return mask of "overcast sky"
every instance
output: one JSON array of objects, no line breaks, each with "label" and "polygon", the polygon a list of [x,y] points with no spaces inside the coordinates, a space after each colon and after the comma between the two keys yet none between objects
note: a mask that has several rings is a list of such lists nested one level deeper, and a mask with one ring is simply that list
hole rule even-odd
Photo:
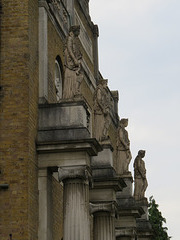
[{"label": "overcast sky", "polygon": [[[179,184],[180,166],[180,57],[180,0],[90,0],[90,13],[93,22],[99,26],[99,54],[100,70],[104,78],[109,80],[109,88],[112,90],[118,90],[120,95],[119,108],[119,114],[121,118],[129,118],[129,123],[128,130],[131,143],[131,149],[133,157],[133,162],[139,149],[146,149],[146,154],[145,159],[147,171],[147,176],[149,185],[146,194],[148,198],[153,195],[158,204],[163,216],[167,219],[168,234],[171,235],[173,240],[180,240],[179,226],[180,222],[180,188]],[[130,168],[132,170],[132,162]]]}]

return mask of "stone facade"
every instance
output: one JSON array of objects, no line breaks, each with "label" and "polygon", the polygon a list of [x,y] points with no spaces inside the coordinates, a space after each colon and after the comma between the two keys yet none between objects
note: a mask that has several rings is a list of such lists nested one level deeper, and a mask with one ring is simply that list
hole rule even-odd
[{"label": "stone facade", "polygon": [[[93,23],[89,15],[89,0],[84,0],[0,0],[0,72],[1,76],[0,89],[0,209],[0,240],[25,240],[91,240],[138,239],[147,240],[152,239],[152,230],[148,220],[147,211],[147,201],[144,197],[137,199],[133,197],[132,189],[133,179],[128,167],[131,157],[130,146],[127,131],[119,128],[118,103],[118,91],[111,91],[108,86],[108,80],[103,79],[98,67],[98,26]],[[126,167],[122,169],[122,161],[127,161]],[[123,150],[119,144],[124,142],[126,146]],[[68,95],[64,94],[68,88]]]}]

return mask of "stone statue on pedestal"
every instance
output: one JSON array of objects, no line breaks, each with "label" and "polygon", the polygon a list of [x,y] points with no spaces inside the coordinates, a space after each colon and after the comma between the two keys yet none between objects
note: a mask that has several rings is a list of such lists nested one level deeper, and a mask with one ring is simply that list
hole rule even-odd
[{"label": "stone statue on pedestal", "polygon": [[129,164],[132,158],[132,156],[130,150],[130,142],[128,137],[128,133],[126,129],[125,129],[128,125],[128,119],[121,119],[119,122],[118,132],[117,141],[117,152],[118,170],[118,174],[123,174],[128,173]]},{"label": "stone statue on pedestal", "polygon": [[110,99],[108,92],[107,84],[107,80],[101,79],[103,80],[100,80],[95,92],[94,97],[94,114],[95,136],[97,140],[102,142],[103,141],[108,139],[108,130],[111,122],[110,115],[111,102]]},{"label": "stone statue on pedestal", "polygon": [[82,62],[82,55],[80,51],[79,42],[78,35],[79,37],[80,30],[80,26],[72,26],[71,28],[70,26],[69,34],[66,41],[65,54],[65,70],[64,81],[63,98],[66,99],[71,99],[80,94],[80,86],[83,78],[81,60]]},{"label": "stone statue on pedestal", "polygon": [[140,150],[139,149],[138,154],[134,161],[134,175],[135,183],[134,196],[135,200],[142,200],[144,198],[145,192],[147,188],[148,184],[146,177],[146,173],[145,162],[141,159],[145,157],[145,152],[144,150]]}]

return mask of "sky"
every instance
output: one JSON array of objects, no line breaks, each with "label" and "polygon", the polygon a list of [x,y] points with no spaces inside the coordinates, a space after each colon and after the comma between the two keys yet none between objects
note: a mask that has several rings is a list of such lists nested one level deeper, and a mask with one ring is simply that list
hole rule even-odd
[{"label": "sky", "polygon": [[119,103],[119,112],[120,118],[129,118],[128,132],[131,143],[131,150],[133,158],[129,169],[133,170],[132,164],[137,153],[141,149],[146,150],[146,155],[144,159],[146,164],[148,182],[149,186],[146,192],[147,199],[152,195],[159,205],[159,209],[167,220],[168,234],[172,236],[172,240],[180,240],[179,228],[180,220],[180,189],[179,185],[180,165],[180,142],[179,138],[180,134],[180,0],[90,0],[90,13],[92,21],[99,26],[99,59],[100,71],[105,79],[108,79],[108,85],[111,90],[118,90],[120,98]]}]

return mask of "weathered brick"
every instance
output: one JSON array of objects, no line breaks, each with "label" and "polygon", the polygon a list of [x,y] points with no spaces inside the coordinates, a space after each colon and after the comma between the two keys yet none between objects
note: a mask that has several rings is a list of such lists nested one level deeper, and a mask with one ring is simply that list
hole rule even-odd
[{"label": "weathered brick", "polygon": [[13,234],[13,239],[27,239],[36,240],[38,233],[38,199],[37,176],[37,159],[35,145],[35,140],[37,133],[38,93],[38,5],[38,1],[34,0],[25,0],[21,1],[17,0],[1,0],[2,7],[0,16],[1,27],[0,42],[1,40],[0,50],[1,54],[0,58],[1,80],[0,84],[2,87],[0,106],[0,168],[2,172],[0,175],[0,183],[9,183],[9,190],[0,190],[0,240],[6,240],[9,238],[9,234]]}]

